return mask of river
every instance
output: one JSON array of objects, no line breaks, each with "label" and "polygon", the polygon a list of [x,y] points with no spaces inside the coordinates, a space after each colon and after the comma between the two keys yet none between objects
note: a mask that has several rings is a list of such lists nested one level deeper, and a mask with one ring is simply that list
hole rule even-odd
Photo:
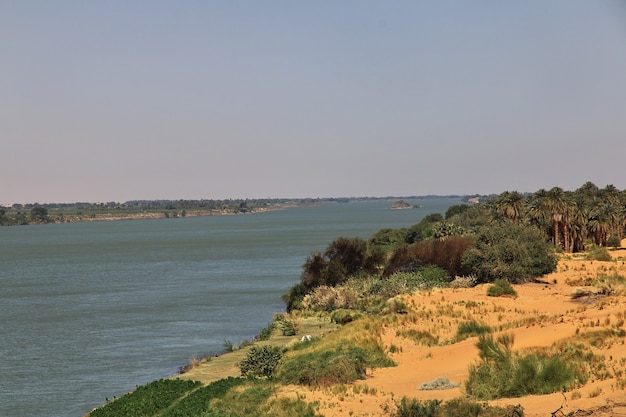
[{"label": "river", "polygon": [[250,339],[271,320],[273,313],[285,310],[280,296],[298,280],[303,262],[312,251],[323,251],[328,243],[340,236],[367,238],[381,228],[400,228],[416,224],[425,214],[442,213],[451,205],[461,203],[457,198],[406,200],[423,208],[389,211],[390,201],[338,203],[243,215],[0,227],[0,417],[79,417],[112,398],[156,379],[172,375],[192,358],[222,352],[226,340],[234,344],[244,339]]}]

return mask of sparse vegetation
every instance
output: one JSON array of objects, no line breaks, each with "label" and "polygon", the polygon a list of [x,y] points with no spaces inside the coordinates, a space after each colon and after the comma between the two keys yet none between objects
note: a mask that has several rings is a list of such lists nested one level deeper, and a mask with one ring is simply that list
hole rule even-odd
[{"label": "sparse vegetation", "polygon": [[549,355],[542,352],[533,352],[525,354],[517,354],[512,351],[513,339],[512,335],[501,335],[496,340],[490,335],[481,335],[476,345],[479,350],[480,363],[469,367],[469,376],[465,384],[466,391],[480,400],[489,400],[508,397],[518,397],[535,394],[546,394],[569,388],[574,385],[575,377],[575,367],[556,355]]},{"label": "sparse vegetation", "polygon": [[502,279],[496,279],[493,284],[488,287],[487,291],[487,295],[495,297],[506,296],[510,296],[517,297],[517,293],[512,287],[509,282]]}]

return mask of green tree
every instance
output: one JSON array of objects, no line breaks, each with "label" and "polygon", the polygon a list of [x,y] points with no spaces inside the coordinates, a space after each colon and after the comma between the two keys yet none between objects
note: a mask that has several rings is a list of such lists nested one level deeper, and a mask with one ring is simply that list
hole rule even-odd
[{"label": "green tree", "polygon": [[545,240],[541,232],[535,229],[511,224],[506,224],[495,226],[484,226],[474,238],[474,244],[464,254],[462,258],[462,265],[468,272],[476,275],[480,282],[492,282],[498,279],[503,279],[514,283],[518,283],[552,272],[556,269],[557,261],[552,248]]},{"label": "green tree", "polygon": [[48,220],[48,210],[44,207],[34,207],[30,212],[31,218],[36,222],[47,222]]},{"label": "green tree", "polygon": [[526,207],[526,200],[524,196],[517,191],[509,192],[508,191],[501,194],[495,199],[494,208],[499,215],[509,219],[515,224],[525,215]]},{"label": "green tree", "polygon": [[453,217],[461,214],[468,210],[471,206],[467,204],[456,204],[458,205],[453,205],[448,208],[445,213],[445,220],[449,220]]}]

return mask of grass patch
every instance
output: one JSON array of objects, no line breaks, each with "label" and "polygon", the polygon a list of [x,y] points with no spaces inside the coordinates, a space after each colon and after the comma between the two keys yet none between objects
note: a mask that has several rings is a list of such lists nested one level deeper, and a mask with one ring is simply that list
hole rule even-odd
[{"label": "grass patch", "polygon": [[470,399],[460,398],[454,399],[444,402],[437,400],[431,400],[421,401],[410,398],[405,397],[395,401],[395,410],[391,410],[388,406],[383,408],[390,417],[457,417],[461,416],[484,417],[500,417],[507,416],[524,417],[524,412],[522,406],[509,406],[505,408],[497,406],[493,406],[483,403],[479,403]]},{"label": "grass patch", "polygon": [[550,355],[543,352],[531,352],[524,355],[512,353],[513,337],[510,335],[502,335],[496,340],[490,335],[481,335],[476,345],[479,350],[480,362],[474,365],[470,366],[468,379],[465,385],[466,391],[480,400],[491,400],[501,398],[547,394],[570,388],[574,385],[576,367],[557,355]]},{"label": "grass patch", "polygon": [[485,324],[482,324],[475,321],[471,321],[467,322],[464,322],[459,325],[455,339],[456,342],[461,341],[466,339],[470,337],[474,337],[489,333],[493,332],[492,331],[491,327]]},{"label": "grass patch", "polygon": [[426,331],[421,331],[414,329],[410,329],[408,330],[398,331],[397,335],[411,340],[415,341],[415,343],[423,345],[428,347],[437,345],[439,341],[438,337],[433,336],[432,334]]},{"label": "grass patch", "polygon": [[499,297],[502,296],[510,296],[517,297],[517,292],[513,289],[508,281],[501,279],[496,279],[492,285],[488,287],[487,292],[487,296]]}]

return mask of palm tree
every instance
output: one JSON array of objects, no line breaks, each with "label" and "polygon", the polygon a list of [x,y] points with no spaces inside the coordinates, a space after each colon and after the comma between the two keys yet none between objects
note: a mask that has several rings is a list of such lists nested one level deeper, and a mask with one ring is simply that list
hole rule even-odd
[{"label": "palm tree", "polygon": [[523,195],[516,191],[510,192],[506,191],[497,197],[495,201],[495,209],[498,214],[512,220],[513,224],[517,224],[518,220],[523,217],[526,211],[526,200]]},{"label": "palm tree", "polygon": [[565,251],[569,251],[569,221],[573,208],[573,202],[571,196],[559,187],[554,187],[546,193],[545,200],[545,206],[551,217],[552,222],[553,242],[555,246],[561,246],[560,237],[560,231],[559,224],[563,232],[564,241],[563,246]]},{"label": "palm tree", "polygon": [[530,222],[541,230],[549,234],[549,214],[546,205],[546,195],[547,193],[545,189],[540,189],[533,194],[529,199],[527,213],[528,218]]}]

